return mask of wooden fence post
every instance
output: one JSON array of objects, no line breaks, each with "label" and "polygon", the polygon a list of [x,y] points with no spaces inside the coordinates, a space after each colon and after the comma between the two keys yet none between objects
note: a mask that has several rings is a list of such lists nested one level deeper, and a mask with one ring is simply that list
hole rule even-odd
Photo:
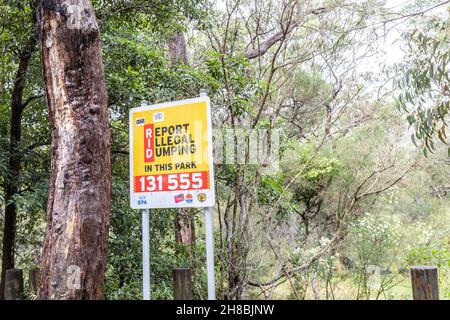
[{"label": "wooden fence post", "polygon": [[191,270],[187,268],[173,268],[173,288],[174,300],[192,300],[192,287]]},{"label": "wooden fence post", "polygon": [[437,267],[433,266],[412,266],[411,269],[411,274],[413,297],[414,300],[439,300],[438,279],[438,272]]},{"label": "wooden fence post", "polygon": [[38,268],[33,268],[35,269],[30,269],[29,274],[29,289],[32,293],[36,295],[37,293],[39,282],[40,269]]},{"label": "wooden fence post", "polygon": [[23,298],[23,273],[21,269],[7,269],[5,276],[5,289],[4,296],[5,300],[19,300]]}]

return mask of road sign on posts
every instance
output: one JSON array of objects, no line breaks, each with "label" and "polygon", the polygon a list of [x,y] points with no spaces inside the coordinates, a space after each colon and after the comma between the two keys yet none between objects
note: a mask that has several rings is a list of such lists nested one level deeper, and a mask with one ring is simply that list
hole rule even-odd
[{"label": "road sign on posts", "polygon": [[194,207],[213,207],[215,202],[212,145],[212,134],[211,125],[210,102],[208,97],[201,97],[192,99],[159,104],[130,109],[130,195],[131,207],[135,209]]},{"label": "road sign on posts", "polygon": [[158,208],[205,207],[205,232],[207,264],[208,290],[208,299],[215,300],[214,256],[212,210],[215,202],[210,101],[203,91],[200,98],[158,104],[149,106],[145,104],[138,108],[131,109],[129,117],[130,155],[130,204],[133,209],[142,209],[143,286],[143,300],[150,300],[150,216],[149,209]]}]

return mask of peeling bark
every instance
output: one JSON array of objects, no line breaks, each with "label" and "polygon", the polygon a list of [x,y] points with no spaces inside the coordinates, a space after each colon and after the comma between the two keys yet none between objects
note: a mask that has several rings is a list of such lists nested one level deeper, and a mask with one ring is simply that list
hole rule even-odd
[{"label": "peeling bark", "polygon": [[51,176],[47,212],[47,226],[43,253],[41,259],[41,274],[39,292],[39,299],[102,299],[104,295],[104,276],[106,260],[106,250],[110,210],[110,149],[107,96],[101,52],[100,34],[92,6],[88,0],[51,0],[42,2],[42,61],[47,103],[52,134],[52,153]]}]

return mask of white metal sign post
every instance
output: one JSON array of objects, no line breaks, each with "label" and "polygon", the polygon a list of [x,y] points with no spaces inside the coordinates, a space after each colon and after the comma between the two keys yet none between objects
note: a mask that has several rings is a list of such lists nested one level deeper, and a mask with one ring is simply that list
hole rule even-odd
[{"label": "white metal sign post", "polygon": [[150,217],[149,208],[172,208],[205,207],[205,227],[208,282],[208,299],[215,301],[214,253],[212,211],[215,201],[214,176],[213,165],[211,115],[209,98],[201,93],[199,98],[178,101],[148,106],[144,105],[130,110],[130,204],[132,208],[142,210],[143,289],[143,300],[150,300]]},{"label": "white metal sign post", "polygon": [[207,269],[207,274],[208,296],[208,300],[216,300],[215,289],[214,261],[214,250],[213,252],[214,246],[213,232],[212,215],[212,209],[213,208],[209,207],[205,209],[204,213],[205,217],[205,229],[206,247]]},{"label": "white metal sign post", "polygon": [[[215,285],[214,260],[214,245],[213,230],[212,211],[212,207],[207,207],[204,209],[205,231],[206,252],[207,272],[208,300],[216,300]],[[206,92],[202,90],[200,93],[200,97],[207,96]]]},{"label": "white metal sign post", "polygon": [[150,269],[150,231],[150,217],[148,209],[142,209],[142,236],[143,270],[143,300],[151,300],[150,280],[150,276],[151,272]]}]

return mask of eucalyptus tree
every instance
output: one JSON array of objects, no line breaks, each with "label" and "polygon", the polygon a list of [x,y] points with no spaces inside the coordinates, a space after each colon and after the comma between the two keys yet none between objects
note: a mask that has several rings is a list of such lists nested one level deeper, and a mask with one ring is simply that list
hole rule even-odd
[{"label": "eucalyptus tree", "polygon": [[111,195],[110,190],[110,141],[107,94],[101,53],[100,34],[93,7],[88,0],[74,2],[66,1],[43,2],[42,7],[42,33],[41,46],[44,84],[52,134],[52,161],[50,185],[47,209],[47,226],[41,264],[39,299],[103,299],[104,274],[106,262],[106,249],[108,233]]},{"label": "eucalyptus tree", "polygon": [[[403,36],[406,49],[406,56],[404,62],[399,66],[400,76],[397,85],[401,92],[397,99],[397,104],[399,108],[407,113],[407,121],[414,131],[411,137],[415,144],[421,147],[425,155],[436,150],[436,140],[448,145],[448,125],[450,110],[450,21],[449,9],[442,6],[449,1],[439,3],[443,10],[419,16],[409,23]],[[448,153],[450,157],[450,147]]]}]

